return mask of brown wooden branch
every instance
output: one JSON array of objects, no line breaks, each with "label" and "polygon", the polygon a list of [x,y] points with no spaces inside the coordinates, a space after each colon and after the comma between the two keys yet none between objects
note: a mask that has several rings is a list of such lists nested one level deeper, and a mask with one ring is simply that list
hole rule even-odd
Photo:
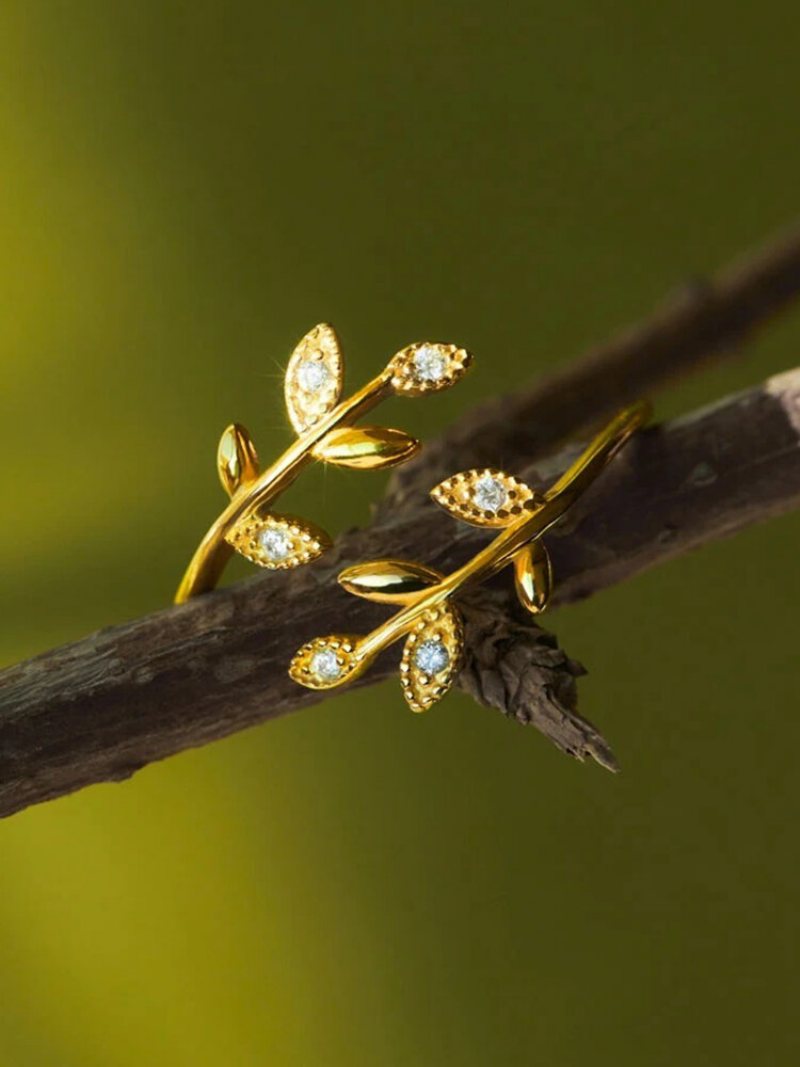
[{"label": "brown wooden branch", "polygon": [[733,353],[776,315],[800,297],[800,225],[745,259],[726,268],[709,281],[697,278],[672,296],[648,319],[624,331],[526,389],[491,400],[461,417],[415,461],[397,469],[381,509],[387,514],[409,497],[423,493],[453,472],[453,457],[458,455],[460,470],[476,466],[506,466],[512,457],[536,458],[628,403],[653,394],[675,379],[700,369],[707,362]]},{"label": "brown wooden branch", "polygon": [[[0,815],[96,782],[123,779],[145,764],[318,701],[319,696],[292,683],[285,672],[292,653],[309,636],[337,631],[364,632],[384,616],[385,609],[346,595],[333,580],[342,564],[383,556],[418,558],[448,571],[484,544],[488,532],[456,523],[430,503],[405,504],[365,530],[350,532],[316,565],[286,574],[269,574],[121,626],[114,627],[10,669],[0,674]],[[794,371],[694,415],[641,433],[616,460],[564,525],[548,538],[557,577],[554,603],[585,597],[651,566],[800,505],[800,371]],[[601,736],[575,712],[575,677],[582,671],[530,620],[509,607],[507,575],[501,575],[495,587],[467,605],[471,659],[459,683],[482,701],[540,729],[562,749],[580,758],[589,754],[611,768],[615,762]],[[534,468],[514,468],[530,483],[544,485],[569,463],[573,448]],[[363,681],[367,685],[397,673],[395,649]],[[399,690],[378,713],[405,713]]]}]

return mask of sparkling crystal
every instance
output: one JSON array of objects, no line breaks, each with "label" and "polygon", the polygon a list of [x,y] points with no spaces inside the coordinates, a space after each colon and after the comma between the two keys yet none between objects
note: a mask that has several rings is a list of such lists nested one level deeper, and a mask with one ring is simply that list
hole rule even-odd
[{"label": "sparkling crystal", "polygon": [[265,555],[272,561],[277,562],[285,559],[290,553],[292,549],[292,543],[288,534],[284,530],[273,528],[267,528],[260,533],[259,540],[260,546]]},{"label": "sparkling crystal", "polygon": [[317,678],[323,681],[332,681],[336,679],[341,675],[342,669],[338,661],[335,653],[330,649],[323,649],[314,653],[310,662],[310,670]]},{"label": "sparkling crystal", "polygon": [[415,651],[414,660],[416,666],[426,673],[433,675],[439,673],[447,667],[450,658],[447,650],[441,640],[437,638],[423,640]]},{"label": "sparkling crystal", "polygon": [[419,379],[426,381],[437,381],[443,378],[446,370],[446,359],[434,346],[422,346],[414,353],[414,364],[416,375]]},{"label": "sparkling crystal", "polygon": [[508,494],[502,482],[490,475],[483,475],[476,484],[473,491],[473,499],[476,505],[483,510],[491,512],[498,512],[508,500]]},{"label": "sparkling crystal", "polygon": [[323,387],[328,380],[330,376],[328,369],[323,362],[315,360],[305,360],[299,366],[297,370],[297,379],[302,389],[307,392],[316,392]]}]

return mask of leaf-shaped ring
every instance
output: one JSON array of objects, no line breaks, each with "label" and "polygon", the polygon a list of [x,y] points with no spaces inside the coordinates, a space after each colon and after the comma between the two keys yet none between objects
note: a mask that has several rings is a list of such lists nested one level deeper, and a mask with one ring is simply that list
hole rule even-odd
[{"label": "leaf-shaped ring", "polygon": [[456,345],[424,342],[409,345],[397,352],[383,371],[348,399],[341,400],[345,364],[336,333],[331,325],[321,324],[310,331],[294,349],[285,372],[284,389],[288,415],[298,438],[271,467],[261,472],[254,444],[245,428],[235,423],[224,431],[217,450],[218,474],[230,501],[197,548],[175,597],[176,604],[215,587],[233,550],[258,565],[273,570],[293,568],[312,561],[330,546],[330,538],[323,530],[302,519],[272,512],[271,504],[313,459],[354,469],[379,469],[400,464],[417,452],[420,443],[404,431],[378,426],[352,426],[360,417],[389,395],[418,396],[443,390],[459,381],[471,363],[471,354]]},{"label": "leaf-shaped ring", "polygon": [[422,564],[395,560],[380,560],[348,568],[339,574],[339,582],[348,592],[378,602],[402,607],[395,616],[366,636],[342,635],[315,638],[298,650],[288,670],[296,682],[312,689],[330,689],[362,675],[381,651],[402,637],[406,639],[400,670],[403,693],[412,711],[424,711],[441,698],[457,677],[465,655],[461,613],[453,600],[458,593],[487,579],[513,563],[517,596],[524,607],[535,614],[545,609],[552,589],[552,567],[541,536],[559,520],[649,416],[651,407],[643,401],[622,411],[595,437],[567,470],[546,492],[539,494],[514,477],[496,469],[472,470],[453,476],[432,490],[431,497],[455,517],[479,526],[501,530],[494,540],[456,571],[446,576]]}]

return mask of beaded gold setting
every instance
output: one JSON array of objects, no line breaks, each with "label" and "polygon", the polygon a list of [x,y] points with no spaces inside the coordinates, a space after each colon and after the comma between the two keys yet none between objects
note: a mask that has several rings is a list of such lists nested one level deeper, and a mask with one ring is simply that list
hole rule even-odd
[{"label": "beaded gold setting", "polygon": [[473,525],[494,528],[503,528],[517,521],[526,511],[530,511],[537,500],[537,494],[522,482],[500,470],[485,468],[460,473],[442,482],[431,491],[431,496],[437,503],[457,517]]},{"label": "beaded gold setting", "polygon": [[331,546],[331,540],[325,531],[299,519],[287,515],[267,514],[263,517],[254,515],[234,526],[226,535],[226,539],[233,548],[251,562],[261,567],[272,570],[291,569],[310,562],[317,558]]},{"label": "beaded gold setting", "polygon": [[463,666],[464,652],[464,631],[461,613],[452,605],[445,604],[424,612],[406,639],[400,666],[400,680],[404,696],[411,710],[415,712],[426,711],[446,693]]},{"label": "beaded gold setting", "polygon": [[284,384],[284,392],[288,416],[293,427],[298,434],[302,434],[316,423],[337,404],[341,396],[343,381],[343,361],[337,337],[333,328],[326,324],[320,324],[306,334],[293,351],[286,369]]},{"label": "beaded gold setting", "polygon": [[419,342],[407,346],[396,354],[391,363],[392,377],[392,386],[396,393],[412,397],[418,397],[453,384],[461,378],[470,364],[471,356],[467,351],[455,345],[433,344],[426,342]]},{"label": "beaded gold setting", "polygon": [[292,679],[310,689],[324,689],[332,685],[352,680],[365,669],[355,655],[358,638],[345,635],[340,635],[327,638],[315,638],[300,649],[292,661],[290,672]]}]

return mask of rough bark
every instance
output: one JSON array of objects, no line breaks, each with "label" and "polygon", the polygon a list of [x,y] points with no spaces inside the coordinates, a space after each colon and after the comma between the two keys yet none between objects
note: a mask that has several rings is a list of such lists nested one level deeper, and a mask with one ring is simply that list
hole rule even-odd
[{"label": "rough bark", "polygon": [[460,470],[475,466],[506,466],[512,457],[537,458],[598,420],[611,416],[620,406],[652,394],[672,381],[702,368],[708,361],[731,355],[777,314],[791,305],[800,295],[800,226],[723,270],[710,280],[695,279],[671,296],[649,318],[625,330],[555,372],[514,393],[492,399],[458,419],[414,461],[396,470],[381,510],[387,514],[416,493],[422,493],[452,473],[453,456],[459,456]]},{"label": "rough bark", "polygon": [[[286,574],[269,574],[94,635],[10,669],[0,674],[0,815],[96,782],[123,779],[145,764],[319,701],[320,696],[292,684],[285,671],[292,653],[308,637],[335,631],[366,632],[389,610],[348,596],[332,580],[344,563],[389,556],[419,559],[448,571],[485,543],[488,532],[457,523],[430,503],[405,503],[366,529],[350,532],[316,565]],[[643,432],[626,448],[563,525],[548,538],[556,573],[555,605],[586,596],[687,551],[799,506],[800,492],[800,371],[794,371],[690,416]],[[512,606],[507,573],[467,606],[471,658],[459,683],[480,700],[538,728],[564,751],[615,766],[603,737],[577,714],[575,680],[581,669],[537,625]],[[567,465],[575,450],[568,448],[546,463],[514,469],[531,484],[544,485]],[[362,683],[371,684],[396,673],[397,648],[385,655]],[[404,712],[398,686],[395,713]]]}]

